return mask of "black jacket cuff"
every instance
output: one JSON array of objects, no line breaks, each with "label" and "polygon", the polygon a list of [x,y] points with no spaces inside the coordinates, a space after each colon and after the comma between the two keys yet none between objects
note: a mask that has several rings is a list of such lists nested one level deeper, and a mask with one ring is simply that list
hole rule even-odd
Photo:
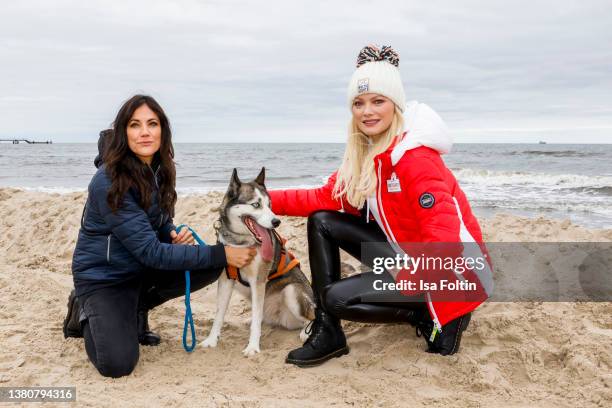
[{"label": "black jacket cuff", "polygon": [[225,250],[225,246],[221,243],[210,246],[211,250],[211,255],[213,263],[215,267],[227,267],[227,262]]}]

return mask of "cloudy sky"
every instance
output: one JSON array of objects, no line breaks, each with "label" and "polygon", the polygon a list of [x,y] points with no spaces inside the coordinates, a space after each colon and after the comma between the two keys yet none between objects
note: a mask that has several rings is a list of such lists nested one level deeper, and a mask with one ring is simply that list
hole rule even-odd
[{"label": "cloudy sky", "polygon": [[400,53],[400,67],[408,98],[428,103],[445,119],[458,142],[612,142],[612,3],[608,1],[414,1],[267,1],[255,2],[175,0],[171,1],[24,1],[4,3],[0,12],[0,137],[26,137],[64,142],[95,142],[99,130],[110,125],[121,103],[134,93],[145,92],[157,98],[170,117],[176,142],[344,142],[349,111],[344,96],[359,48],[369,43],[390,44]]}]

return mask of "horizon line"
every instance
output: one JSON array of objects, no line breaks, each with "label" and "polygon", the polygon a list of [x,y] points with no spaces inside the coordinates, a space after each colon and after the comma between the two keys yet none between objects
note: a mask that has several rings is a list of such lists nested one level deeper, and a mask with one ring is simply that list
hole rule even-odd
[{"label": "horizon line", "polygon": [[[182,144],[311,144],[315,145],[322,144],[344,144],[347,142],[271,142],[267,141],[257,142],[250,142],[234,141],[220,142],[202,141],[198,142],[190,141],[174,141],[173,145]],[[453,145],[466,144],[519,144],[542,145],[611,145],[612,142],[584,142],[580,143],[570,142],[552,142],[542,141],[545,143],[537,142],[498,142],[500,141],[492,142],[475,142],[467,141],[465,142],[454,142]],[[68,141],[54,142],[51,140],[53,144],[97,144],[97,141]],[[7,142],[0,142],[0,145],[6,144],[7,145],[13,145],[13,143]],[[37,144],[49,145],[43,142],[35,143]],[[23,145],[27,143],[19,143]]]}]

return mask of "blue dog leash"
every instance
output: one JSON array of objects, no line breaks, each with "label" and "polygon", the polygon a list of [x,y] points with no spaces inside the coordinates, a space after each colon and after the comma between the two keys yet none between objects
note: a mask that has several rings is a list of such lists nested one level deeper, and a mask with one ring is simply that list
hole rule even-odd
[{"label": "blue dog leash", "polygon": [[[184,349],[188,352],[192,352],[197,344],[194,323],[190,303],[190,271],[185,269],[185,280],[186,284],[185,295],[185,307],[186,307],[182,342]],[[178,234],[183,227],[188,228],[199,245],[203,246],[205,243],[197,233],[190,227],[185,224],[181,224],[175,229]],[[189,327],[191,331],[191,345],[187,345],[187,333]]]}]

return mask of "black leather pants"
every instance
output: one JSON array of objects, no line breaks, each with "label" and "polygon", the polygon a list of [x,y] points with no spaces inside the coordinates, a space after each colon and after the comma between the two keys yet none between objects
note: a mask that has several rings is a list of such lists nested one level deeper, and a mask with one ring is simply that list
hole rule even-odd
[{"label": "black leather pants", "polygon": [[[422,296],[408,297],[395,293],[376,291],[373,284],[375,280],[380,280],[392,283],[393,279],[386,271],[381,274],[369,272],[354,275],[340,280],[340,249],[344,250],[367,266],[372,267],[374,257],[395,257],[395,252],[387,242],[386,236],[374,220],[367,223],[363,217],[332,211],[319,211],[309,215],[307,227],[308,231],[309,257],[312,276],[312,285],[317,305],[338,318],[353,321],[379,323],[405,322],[413,316],[415,311],[426,313],[426,305]],[[362,242],[378,242],[375,247],[369,246],[367,251],[362,252]]]}]

